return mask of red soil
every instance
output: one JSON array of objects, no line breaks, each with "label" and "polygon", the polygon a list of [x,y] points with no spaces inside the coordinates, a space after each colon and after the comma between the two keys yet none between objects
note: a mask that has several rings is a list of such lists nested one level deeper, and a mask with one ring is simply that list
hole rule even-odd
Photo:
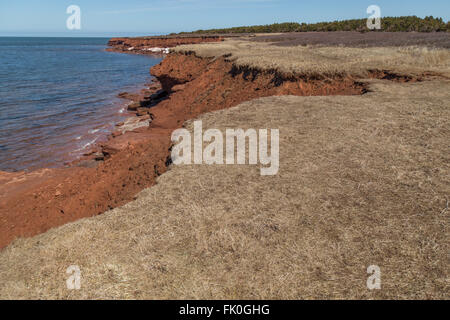
[{"label": "red soil", "polygon": [[97,215],[131,201],[139,191],[154,184],[157,176],[165,172],[170,161],[170,138],[173,130],[182,126],[185,120],[194,118],[202,113],[235,106],[245,101],[260,97],[276,95],[352,95],[365,93],[364,85],[350,78],[320,80],[295,78],[291,76],[243,68],[237,68],[223,58],[216,60],[200,58],[193,55],[169,54],[160,64],[152,68],[151,72],[160,82],[169,95],[154,106],[146,102],[142,103],[153,120],[148,127],[143,127],[124,134],[114,135],[101,148],[103,154],[97,162],[91,160],[95,165],[76,166],[64,169],[44,169],[28,173],[0,173],[0,248],[5,246],[18,237],[28,237],[44,232],[49,229],[81,218]]},{"label": "red soil", "polygon": [[[108,43],[109,48],[108,51],[127,52],[138,52],[145,48],[153,48],[157,47],[162,48],[171,48],[179,45],[188,44],[196,44],[206,42],[218,42],[223,41],[223,37],[217,36],[192,36],[188,37],[157,37],[135,38],[112,38]],[[132,51],[128,49],[133,48]]]}]

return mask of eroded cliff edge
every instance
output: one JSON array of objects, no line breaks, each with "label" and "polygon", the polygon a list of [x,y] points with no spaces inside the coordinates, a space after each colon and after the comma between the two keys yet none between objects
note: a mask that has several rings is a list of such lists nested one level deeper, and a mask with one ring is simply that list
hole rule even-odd
[{"label": "eroded cliff edge", "polygon": [[112,135],[107,143],[99,146],[101,157],[89,160],[94,165],[82,167],[76,164],[66,169],[44,169],[28,173],[0,174],[0,218],[2,222],[0,226],[0,248],[5,246],[18,237],[29,237],[46,231],[51,228],[82,218],[97,215],[133,200],[138,192],[155,184],[156,178],[167,170],[170,160],[171,135],[174,130],[181,127],[186,120],[194,118],[203,113],[231,107],[255,98],[278,95],[296,95],[300,96],[323,95],[358,95],[367,92],[366,85],[351,75],[319,78],[282,73],[272,70],[263,70],[235,65],[226,55],[218,58],[200,57],[191,52],[179,53],[172,52],[160,64],[152,68],[151,72],[161,83],[159,95],[138,102],[140,115],[145,116],[148,124],[124,133]]}]

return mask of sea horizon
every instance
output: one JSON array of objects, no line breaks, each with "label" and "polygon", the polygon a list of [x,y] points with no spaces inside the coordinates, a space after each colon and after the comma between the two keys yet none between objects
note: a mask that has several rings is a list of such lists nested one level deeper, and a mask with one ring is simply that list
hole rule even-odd
[{"label": "sea horizon", "polygon": [[35,34],[31,33],[22,33],[24,34],[18,33],[16,34],[0,33],[0,37],[13,37],[24,38],[22,37],[31,38],[103,38],[126,37],[154,36],[159,36],[164,35],[170,33],[170,32],[157,33],[153,32],[109,32],[105,33],[101,32],[86,33],[72,32],[71,33],[65,32],[59,33],[39,33]]}]

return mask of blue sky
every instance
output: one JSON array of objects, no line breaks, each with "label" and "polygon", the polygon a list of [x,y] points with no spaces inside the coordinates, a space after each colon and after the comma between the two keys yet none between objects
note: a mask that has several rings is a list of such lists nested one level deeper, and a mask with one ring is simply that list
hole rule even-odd
[{"label": "blue sky", "polygon": [[[448,21],[450,13],[450,0],[444,0],[339,0],[212,0],[129,0],[125,1],[111,0],[0,0],[0,35],[55,36],[113,36],[159,34],[192,30],[246,25],[267,24],[278,22],[313,22],[367,17],[366,8],[373,4],[380,6],[382,16],[416,15],[422,17],[429,15],[438,16]],[[78,5],[81,9],[81,30],[77,31],[65,29],[68,16],[65,9],[71,4]]]}]

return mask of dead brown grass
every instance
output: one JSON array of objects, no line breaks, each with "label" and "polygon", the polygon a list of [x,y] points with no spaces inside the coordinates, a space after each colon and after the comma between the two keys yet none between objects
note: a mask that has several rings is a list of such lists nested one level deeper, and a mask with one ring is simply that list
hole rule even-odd
[{"label": "dead brown grass", "polygon": [[[371,87],[375,91],[363,96],[339,97],[270,97],[247,102],[237,107],[201,116],[205,128],[280,128],[280,172],[277,176],[260,177],[258,166],[176,166],[159,178],[158,185],[142,192],[136,201],[100,216],[71,223],[30,239],[19,239],[0,253],[0,298],[43,299],[169,298],[174,299],[228,298],[285,299],[342,298],[449,299],[448,234],[450,187],[450,156],[448,149],[450,134],[449,82],[431,82],[400,84],[373,81]],[[66,268],[73,264],[81,266],[83,288],[77,292],[66,290]],[[382,289],[377,292],[366,289],[367,267],[373,264],[380,265],[382,274]]]},{"label": "dead brown grass", "polygon": [[434,48],[445,48],[450,49],[450,33],[446,32],[432,32],[428,33],[422,32],[369,32],[365,33],[348,31],[336,31],[334,32],[299,32],[279,34],[258,34],[254,37],[252,37],[252,41],[263,42],[270,42],[278,46],[315,45],[357,47],[393,47],[416,46]]},{"label": "dead brown grass", "polygon": [[377,47],[363,48],[312,46],[293,46],[285,47],[275,46],[270,43],[248,41],[244,40],[227,39],[226,41],[218,43],[208,43],[197,45],[188,45],[178,46],[174,50],[180,52],[193,52],[202,57],[216,57],[226,55],[237,65],[253,67],[259,69],[273,69],[283,72],[304,76],[323,76],[350,75],[358,77],[366,77],[369,70],[385,70],[410,75],[418,75],[424,72],[437,72],[450,77],[450,49],[434,49],[423,47]]}]

